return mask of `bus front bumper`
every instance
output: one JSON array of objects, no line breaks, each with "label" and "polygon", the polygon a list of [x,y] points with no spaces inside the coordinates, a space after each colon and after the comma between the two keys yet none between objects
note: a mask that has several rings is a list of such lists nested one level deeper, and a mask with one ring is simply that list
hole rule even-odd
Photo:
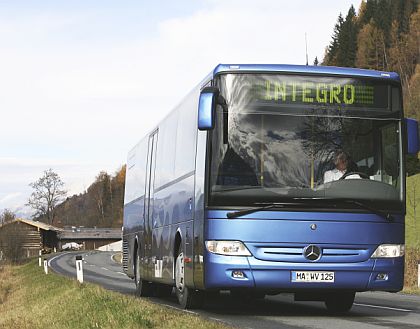
[{"label": "bus front bumper", "polygon": [[[364,262],[352,263],[295,263],[264,261],[252,257],[223,256],[207,252],[205,266],[205,289],[219,289],[224,290],[245,288],[262,290],[295,291],[307,289],[336,289],[359,291],[385,291],[396,292],[402,289],[404,278],[404,257],[385,259],[370,259]],[[292,275],[293,271],[328,272],[334,272],[334,282],[293,282]]]}]

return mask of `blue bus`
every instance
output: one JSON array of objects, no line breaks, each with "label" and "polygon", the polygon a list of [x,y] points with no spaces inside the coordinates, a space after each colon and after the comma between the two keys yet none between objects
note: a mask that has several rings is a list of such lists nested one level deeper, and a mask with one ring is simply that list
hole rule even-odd
[{"label": "blue bus", "polygon": [[201,307],[205,293],[227,291],[236,296],[258,298],[283,292],[294,293],[295,300],[322,301],[331,312],[346,312],[352,307],[356,292],[371,291],[396,292],[402,290],[404,273],[405,200],[405,155],[418,153],[418,126],[416,120],[404,119],[400,78],[396,73],[337,67],[284,65],[248,65],[219,65],[172,111],[128,153],[126,176],[123,233],[123,267],[126,274],[135,280],[137,295],[142,296],[165,296],[175,290],[179,302],[183,308]]}]

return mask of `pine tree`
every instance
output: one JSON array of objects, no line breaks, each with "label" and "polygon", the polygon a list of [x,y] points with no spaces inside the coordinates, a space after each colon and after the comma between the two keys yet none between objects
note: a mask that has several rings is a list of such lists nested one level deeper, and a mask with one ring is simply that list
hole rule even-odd
[{"label": "pine tree", "polygon": [[375,0],[368,0],[366,1],[362,1],[359,11],[359,23],[362,27],[363,26],[369,23],[373,17],[376,10],[377,5]]},{"label": "pine tree", "polygon": [[330,44],[328,47],[326,55],[324,59],[323,65],[337,65],[336,60],[337,53],[339,49],[340,45],[339,44],[339,37],[343,23],[344,21],[341,12],[338,17],[337,22],[335,25],[334,30]]},{"label": "pine tree", "polygon": [[338,38],[338,42],[339,48],[337,51],[336,60],[336,65],[341,66],[350,67],[354,67],[356,58],[357,48],[357,40],[358,28],[356,20],[356,11],[352,5],[349,10],[345,20],[342,25]]}]

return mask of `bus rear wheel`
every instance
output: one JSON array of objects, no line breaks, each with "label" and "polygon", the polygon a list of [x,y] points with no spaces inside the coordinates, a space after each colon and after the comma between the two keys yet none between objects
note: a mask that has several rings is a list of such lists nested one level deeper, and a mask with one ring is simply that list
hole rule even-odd
[{"label": "bus rear wheel", "polygon": [[327,296],[325,300],[325,304],[327,308],[328,311],[332,313],[345,313],[349,311],[352,307],[354,302],[355,296],[355,292],[344,292],[340,293],[334,293]]},{"label": "bus rear wheel", "polygon": [[190,288],[185,285],[185,274],[184,257],[184,253],[181,246],[178,249],[175,266],[175,289],[177,298],[179,303],[183,309],[192,309],[201,307],[203,302],[203,295],[200,291]]},{"label": "bus rear wheel", "polygon": [[138,250],[136,253],[134,268],[135,266],[135,277],[136,291],[136,295],[140,297],[148,297],[153,296],[154,292],[154,287],[153,283],[143,280],[142,280],[140,272],[140,254]]}]

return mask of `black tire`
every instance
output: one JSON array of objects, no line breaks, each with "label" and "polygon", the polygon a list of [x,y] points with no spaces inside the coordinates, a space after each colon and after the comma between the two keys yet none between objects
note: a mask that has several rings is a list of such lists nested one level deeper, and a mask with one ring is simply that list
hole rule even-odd
[{"label": "black tire", "polygon": [[332,313],[345,313],[349,311],[352,307],[354,302],[355,296],[355,292],[344,292],[342,293],[335,293],[330,295],[326,297],[325,303],[327,310]]},{"label": "black tire", "polygon": [[180,305],[183,309],[193,309],[200,308],[204,302],[203,293],[197,290],[190,288],[185,285],[185,276],[184,257],[184,253],[180,245],[177,252],[177,256],[175,260],[175,290],[178,301]]},{"label": "black tire", "polygon": [[140,255],[139,251],[137,251],[135,256],[134,271],[135,277],[136,291],[136,295],[140,297],[149,297],[154,295],[155,288],[153,283],[141,279],[140,270]]}]

